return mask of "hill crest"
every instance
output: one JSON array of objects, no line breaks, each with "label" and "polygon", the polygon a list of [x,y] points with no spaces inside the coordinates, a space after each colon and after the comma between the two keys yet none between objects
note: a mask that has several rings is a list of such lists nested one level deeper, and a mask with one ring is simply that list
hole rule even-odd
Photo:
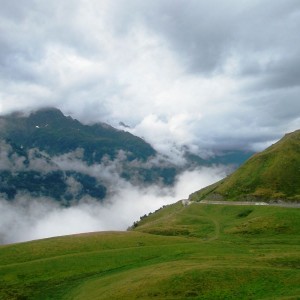
[{"label": "hill crest", "polygon": [[250,158],[240,167],[234,172],[226,178],[216,183],[190,195],[190,199],[195,201],[206,200],[221,200],[244,201],[265,201],[269,202],[288,201],[300,202],[300,130],[295,131],[287,134],[280,140],[263,151],[254,155]]}]

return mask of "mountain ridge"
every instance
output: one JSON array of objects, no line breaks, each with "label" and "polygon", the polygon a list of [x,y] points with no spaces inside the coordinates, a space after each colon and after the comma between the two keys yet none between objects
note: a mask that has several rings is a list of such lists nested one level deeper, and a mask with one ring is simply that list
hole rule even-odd
[{"label": "mountain ridge", "polygon": [[4,125],[6,130],[0,132],[0,137],[11,140],[24,147],[37,147],[41,150],[45,150],[50,154],[61,154],[73,151],[77,148],[84,147],[94,149],[93,154],[86,150],[86,160],[90,163],[102,161],[101,160],[104,155],[109,155],[112,159],[120,149],[131,153],[131,159],[138,158],[144,160],[157,153],[150,144],[126,131],[118,130],[107,124],[103,123],[99,123],[92,125],[84,125],[77,120],[69,116],[65,116],[59,109],[53,108],[45,108],[31,113],[27,116],[19,114],[12,114],[5,116],[0,116],[0,119]]}]

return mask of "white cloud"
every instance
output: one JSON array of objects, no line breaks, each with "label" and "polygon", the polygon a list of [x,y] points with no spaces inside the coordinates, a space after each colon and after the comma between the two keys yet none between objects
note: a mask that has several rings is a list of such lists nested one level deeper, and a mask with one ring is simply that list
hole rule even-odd
[{"label": "white cloud", "polygon": [[31,198],[26,195],[17,195],[15,200],[10,202],[0,198],[0,243],[10,243],[61,235],[71,234],[83,232],[113,230],[124,230],[141,216],[157,209],[163,206],[188,197],[188,195],[198,189],[216,181],[225,176],[225,168],[219,167],[213,168],[204,168],[192,171],[187,171],[180,175],[174,188],[162,188],[158,186],[144,187],[145,188],[133,186],[129,183],[124,181],[119,181],[117,185],[118,189],[108,200],[102,203],[87,197],[83,199],[77,204],[70,207],[62,207],[56,202],[50,199],[44,198]]},{"label": "white cloud", "polygon": [[[299,85],[297,81],[299,66],[298,52],[300,45],[297,38],[299,3],[292,0],[271,5],[271,1],[244,1],[238,4],[233,1],[226,2],[214,0],[210,4],[192,0],[188,5],[183,0],[167,1],[92,1],[66,0],[56,4],[29,2],[26,6],[15,0],[4,6],[0,14],[2,28],[0,58],[0,114],[20,108],[26,110],[36,107],[53,105],[87,123],[102,121],[115,125],[122,121],[132,126],[133,131],[151,141],[155,147],[169,153],[187,144],[191,148],[206,151],[211,147],[218,148],[227,147],[253,148],[263,139],[268,143],[279,138],[283,133],[300,127],[299,119],[293,112],[299,111]],[[148,125],[160,126],[159,138],[154,139]],[[249,127],[255,135],[249,133]],[[285,105],[288,98],[289,105]]]}]

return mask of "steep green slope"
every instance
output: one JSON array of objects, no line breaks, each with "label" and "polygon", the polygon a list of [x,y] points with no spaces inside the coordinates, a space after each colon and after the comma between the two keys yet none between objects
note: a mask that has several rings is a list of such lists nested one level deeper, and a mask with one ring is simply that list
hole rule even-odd
[{"label": "steep green slope", "polygon": [[300,201],[300,129],[284,136],[280,141],[274,144],[262,152],[254,155],[244,164],[231,175],[219,182],[213,185],[203,189],[191,195],[191,200],[200,200],[204,199],[217,200],[253,200],[274,201],[279,200]]},{"label": "steep green slope", "polygon": [[[0,299],[159,299],[297,299],[300,295],[299,281],[300,253],[300,209],[275,207],[206,205],[195,203],[186,207],[178,202],[144,218],[137,225],[134,231],[126,232],[118,232],[94,233],[48,239],[0,247]],[[174,231],[169,230],[174,227]]]}]

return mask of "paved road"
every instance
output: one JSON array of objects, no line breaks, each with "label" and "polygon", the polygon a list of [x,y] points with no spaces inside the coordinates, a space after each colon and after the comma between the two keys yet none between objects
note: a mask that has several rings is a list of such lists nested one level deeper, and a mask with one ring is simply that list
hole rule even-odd
[{"label": "paved road", "polygon": [[211,201],[203,200],[199,202],[196,203],[202,204],[206,204],[223,205],[243,205],[262,206],[274,206],[283,207],[300,208],[300,203],[276,203],[258,202],[254,202],[230,201]]},{"label": "paved road", "polygon": [[214,201],[202,200],[199,202],[190,201],[186,199],[184,199],[183,201],[182,199],[183,205],[188,205],[192,203],[203,204],[222,205],[233,205],[242,206],[246,205],[257,206],[272,206],[283,207],[296,208],[300,208],[300,203],[277,203],[257,202],[252,202],[232,201]]}]

